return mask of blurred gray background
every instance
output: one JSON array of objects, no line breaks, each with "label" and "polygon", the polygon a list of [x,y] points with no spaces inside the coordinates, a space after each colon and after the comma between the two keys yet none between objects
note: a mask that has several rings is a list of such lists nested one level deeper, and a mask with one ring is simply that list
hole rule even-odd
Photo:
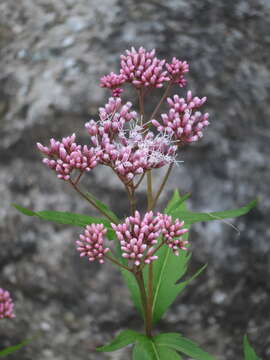
[{"label": "blurred gray background", "polygon": [[[31,336],[41,329],[42,335],[24,350],[9,359],[32,360],[85,360],[126,359],[130,358],[128,349],[105,355],[94,353],[93,348],[108,341],[120,330],[128,328],[141,330],[141,322],[133,307],[117,270],[110,265],[89,264],[85,259],[80,259],[74,245],[80,230],[66,226],[58,226],[21,215],[11,207],[12,201],[35,210],[53,209],[95,214],[93,210],[73,193],[66,183],[57,179],[54,173],[43,166],[34,144],[38,141],[47,143],[50,137],[63,137],[76,131],[81,141],[87,143],[88,139],[84,127],[84,122],[96,117],[98,107],[103,105],[110,93],[98,86],[99,76],[118,70],[119,55],[132,46],[155,47],[159,56],[170,60],[173,55],[189,62],[188,88],[199,96],[208,96],[208,101],[204,109],[210,113],[211,125],[200,142],[183,150],[179,156],[184,162],[174,170],[169,186],[161,200],[164,205],[174,188],[193,192],[189,207],[198,211],[214,211],[241,206],[258,196],[260,200],[258,207],[248,215],[232,221],[240,233],[220,221],[194,226],[191,237],[193,252],[190,273],[208,261],[207,272],[186,289],[160,323],[159,331],[178,331],[195,340],[221,360],[243,359],[241,344],[243,336],[246,332],[262,360],[270,359],[270,316],[269,207],[270,94],[270,31],[270,0],[228,0],[224,1],[204,0],[123,0],[53,0],[0,0],[0,128],[1,132],[0,151],[0,286],[9,290],[16,301],[16,320],[0,322],[0,348]],[[121,216],[127,212],[127,204],[122,186],[102,168],[98,168],[83,178],[84,186],[113,208]],[[139,195],[141,205],[145,199],[142,191]]]}]

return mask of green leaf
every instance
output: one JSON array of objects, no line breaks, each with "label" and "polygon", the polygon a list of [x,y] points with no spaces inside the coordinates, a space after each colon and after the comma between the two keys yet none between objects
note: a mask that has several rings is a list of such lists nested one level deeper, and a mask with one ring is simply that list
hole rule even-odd
[{"label": "green leaf", "polygon": [[163,346],[171,348],[184,354],[196,360],[215,360],[215,358],[214,357],[198,347],[199,346],[192,341],[188,339],[183,337],[182,335],[175,333],[165,333],[167,334],[162,334],[155,336],[154,340],[159,346]]},{"label": "green leaf", "polygon": [[191,257],[191,254],[183,251],[181,251],[178,257],[173,254],[170,248],[166,247],[162,247],[157,253],[159,257],[153,264],[153,272],[154,276],[153,283],[153,322],[157,323],[176,298],[192,280],[196,278],[206,267],[207,265],[202,266],[192,277],[179,283],[179,280],[186,274],[188,263]]},{"label": "green leaf", "polygon": [[154,360],[159,359],[156,355],[155,351],[156,351],[155,345],[150,339],[146,338],[144,340],[137,343],[134,347],[132,355],[132,360]]},{"label": "green leaf", "polygon": [[256,354],[254,350],[249,343],[247,336],[246,334],[243,339],[243,343],[244,351],[245,360],[261,360]]},{"label": "green leaf", "polygon": [[31,340],[26,340],[16,345],[12,346],[9,347],[2,350],[0,350],[0,357],[3,357],[12,353],[13,353],[18,350],[27,345]]},{"label": "green leaf", "polygon": [[[175,256],[169,247],[163,245],[157,253],[158,259],[153,262],[153,322],[155,323],[159,321],[162,316],[178,295],[187,285],[205,269],[206,265],[200,269],[189,279],[178,284],[180,278],[184,276],[187,270],[188,263],[192,254],[181,250],[179,256]],[[175,190],[172,198],[164,211],[170,215],[172,210],[173,210],[177,204],[179,211],[186,211],[185,200],[180,196],[179,192]],[[188,232],[182,237],[186,239],[188,238]]]},{"label": "green leaf", "polygon": [[109,220],[103,218],[99,218],[93,217],[86,215],[73,213],[69,212],[53,211],[43,211],[35,212],[16,204],[12,204],[17,210],[25,215],[30,216],[35,216],[42,220],[51,221],[60,224],[72,225],[75,226],[84,227],[87,225],[94,223],[94,224],[101,223],[108,229],[107,236],[110,240],[115,238],[115,233],[110,224]]},{"label": "green leaf", "polygon": [[[175,211],[177,211],[181,204],[191,197],[191,193],[188,193],[182,196],[180,196],[179,192],[176,190],[174,193],[172,200],[173,200],[172,202],[168,207],[167,205],[166,212],[171,214]],[[178,195],[178,199],[177,197]]]},{"label": "green leaf", "polygon": [[99,352],[111,352],[122,348],[130,344],[132,344],[145,337],[145,336],[139,333],[132,330],[125,330],[120,333],[110,344],[99,347],[96,350]]},{"label": "green leaf", "polygon": [[190,225],[197,222],[201,222],[217,220],[221,220],[229,218],[234,218],[243,215],[247,213],[256,206],[258,200],[254,200],[247,204],[247,205],[237,209],[217,212],[206,213],[202,213],[192,212],[187,210],[183,210],[181,207],[173,211],[171,214],[174,218],[179,218],[184,221],[186,225]]},{"label": "green leaf", "polygon": [[155,338],[150,339],[146,337],[139,339],[138,343],[135,345],[133,351],[132,356],[132,360],[182,360],[182,357],[175,351],[169,348],[164,346],[160,346],[155,340]]},{"label": "green leaf", "polygon": [[179,207],[183,202],[181,199],[179,192],[177,189],[175,189],[172,197],[169,201],[165,209],[165,213],[169,214],[173,211],[171,210],[175,210],[175,208],[178,204]]},{"label": "green leaf", "polygon": [[86,192],[86,194],[90,199],[90,200],[94,202],[97,208],[108,215],[115,223],[119,223],[119,220],[117,216],[111,211],[107,205],[103,203],[95,197],[90,192]]},{"label": "green leaf", "polygon": [[159,357],[157,357],[157,359],[166,360],[182,360],[182,357],[175,351],[167,347],[156,344],[156,349]]}]

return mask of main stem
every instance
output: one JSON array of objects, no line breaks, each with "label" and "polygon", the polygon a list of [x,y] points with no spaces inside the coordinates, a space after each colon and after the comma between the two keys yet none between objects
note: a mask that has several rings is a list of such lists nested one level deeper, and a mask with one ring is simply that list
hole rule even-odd
[{"label": "main stem", "polygon": [[147,295],[144,284],[143,275],[142,271],[137,272],[139,273],[134,273],[135,277],[136,280],[140,290],[141,300],[144,313],[145,332],[148,337],[152,337],[152,316],[151,312],[148,311],[148,300]]}]

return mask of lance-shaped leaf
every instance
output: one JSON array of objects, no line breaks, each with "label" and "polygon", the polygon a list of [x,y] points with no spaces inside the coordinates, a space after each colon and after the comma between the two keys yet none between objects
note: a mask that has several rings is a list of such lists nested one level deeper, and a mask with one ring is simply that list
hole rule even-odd
[{"label": "lance-shaped leaf", "polygon": [[237,209],[217,212],[204,213],[192,212],[182,208],[181,206],[171,212],[171,215],[175,218],[179,218],[184,221],[186,225],[190,225],[195,223],[198,222],[203,222],[217,220],[221,220],[225,219],[238,217],[247,213],[256,206],[257,202],[257,200],[255,200],[242,207]]},{"label": "lance-shaped leaf", "polygon": [[[181,251],[177,258],[168,247],[164,246],[157,252],[158,258],[153,264],[153,272],[154,276],[153,283],[153,321],[157,322],[162,316],[167,309],[173,302],[179,293],[196,277],[205,269],[206,265],[199,269],[197,273],[189,279],[179,283],[179,281],[186,273],[191,254]],[[221,212],[217,212],[208,214],[200,213],[194,213],[187,210],[184,200],[188,198],[188,194],[183,197],[181,197],[177,189],[165,210],[166,213],[173,216],[173,218],[178,218],[185,221],[185,227],[189,228],[191,224],[201,221],[206,221],[229,218],[242,215],[248,212],[256,205],[256,200],[243,207],[238,209]],[[188,238],[188,234],[184,234],[184,239]],[[145,276],[145,280],[147,283],[147,276]]]},{"label": "lance-shaped leaf", "polygon": [[159,257],[153,264],[153,272],[154,276],[153,281],[153,304],[152,308],[153,316],[153,322],[156,323],[160,320],[163,315],[176,298],[192,280],[196,278],[206,267],[207,265],[202,266],[192,277],[184,281],[180,282],[178,281],[186,274],[188,263],[190,259],[191,255],[181,250],[179,256],[175,256],[172,252],[170,248],[164,246],[157,253]]},{"label": "lance-shaped leaf", "polygon": [[168,333],[164,334],[161,334],[154,337],[154,340],[157,345],[162,346],[168,347],[180,352],[196,360],[215,360],[215,358],[200,348],[199,348],[197,344],[190,340],[177,333]]},{"label": "lance-shaped leaf", "polygon": [[141,338],[138,342],[134,347],[132,355],[132,360],[182,360],[182,357],[174,350],[165,346],[161,345],[158,344],[155,340],[155,338],[149,339],[151,338]]},{"label": "lance-shaped leaf", "polygon": [[31,210],[16,204],[12,204],[17,210],[25,215],[30,216],[35,216],[42,220],[51,221],[59,224],[74,225],[72,226],[84,227],[87,225],[94,223],[95,224],[100,223],[104,225],[108,231],[107,236],[110,240],[115,238],[115,233],[111,227],[110,223],[107,219],[101,218],[93,217],[86,215],[68,212],[54,211],[41,211],[35,212]]},{"label": "lance-shaped leaf", "polygon": [[244,352],[245,360],[261,360],[256,354],[254,350],[249,343],[247,336],[245,334],[243,341]]},{"label": "lance-shaped leaf", "polygon": [[[188,280],[179,283],[179,280],[185,275],[191,255],[190,253],[184,251],[180,251],[179,256],[175,256],[172,251],[168,246],[162,246],[157,253],[158,259],[153,262],[153,307],[152,305],[153,319],[154,323],[158,322],[162,316],[178,295],[190,282],[202,272],[206,266],[204,266]],[[166,214],[170,214],[170,211],[175,208],[175,205],[178,204],[178,209],[184,211],[186,210],[185,202],[181,197],[177,191],[175,191],[171,200],[165,210]],[[188,237],[188,232],[183,237],[186,241]],[[148,279],[146,275],[144,279]],[[190,226],[184,226],[187,228]]]},{"label": "lance-shaped leaf", "polygon": [[26,340],[16,345],[11,346],[2,350],[0,350],[0,357],[5,357],[5,356],[15,352],[16,351],[27,345],[31,340]]},{"label": "lance-shaped leaf", "polygon": [[116,337],[110,344],[99,347],[96,350],[100,352],[110,352],[118,350],[130,344],[133,344],[140,340],[145,338],[145,335],[144,335],[132,330],[126,330],[124,331],[123,331],[119,334]]}]

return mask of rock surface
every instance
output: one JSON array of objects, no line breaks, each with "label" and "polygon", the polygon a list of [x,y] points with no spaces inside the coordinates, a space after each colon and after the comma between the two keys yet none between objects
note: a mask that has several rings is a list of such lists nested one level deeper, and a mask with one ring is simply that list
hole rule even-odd
[{"label": "rock surface", "polygon": [[[270,113],[270,71],[269,48],[270,0],[228,0],[221,2],[210,0],[150,0],[146,2],[139,0],[77,0],[23,0],[2,0],[0,4],[0,127],[1,131],[0,154],[0,243],[0,286],[10,290],[16,302],[16,320],[0,322],[0,347],[16,343],[41,331],[41,335],[19,355],[20,360],[127,359],[129,349],[103,355],[94,352],[95,346],[110,340],[119,330],[127,328],[141,329],[141,322],[131,304],[118,272],[109,265],[91,265],[79,258],[73,244],[80,230],[64,226],[57,226],[20,215],[10,205],[15,202],[33,209],[54,209],[94,214],[69,188],[42,165],[35,147],[37,140],[46,143],[50,137],[62,137],[76,131],[83,142],[87,140],[83,125],[90,117],[94,117],[108,94],[97,86],[99,77],[117,68],[118,55],[131,46],[155,47],[160,56],[168,58],[175,56],[188,60],[191,68],[188,86],[199,96],[208,96],[207,110],[211,113],[211,125],[202,141],[184,150],[180,156],[185,162],[174,170],[170,185],[162,200],[167,201],[173,188],[192,192],[191,208],[202,211],[219,210],[240,206],[259,196],[259,206],[248,215],[231,222],[239,231],[221,221],[195,226],[192,233],[193,253],[191,272],[207,261],[209,269],[185,291],[159,325],[159,330],[180,332],[198,341],[202,346],[221,360],[242,359],[241,340],[246,332],[262,359],[270,358],[269,288],[270,252],[268,217],[270,205],[269,189]],[[84,185],[121,215],[127,211],[124,192],[117,182],[100,168],[84,178]],[[142,204],[144,197],[142,192],[139,197]],[[9,359],[19,359],[17,353]]]}]

